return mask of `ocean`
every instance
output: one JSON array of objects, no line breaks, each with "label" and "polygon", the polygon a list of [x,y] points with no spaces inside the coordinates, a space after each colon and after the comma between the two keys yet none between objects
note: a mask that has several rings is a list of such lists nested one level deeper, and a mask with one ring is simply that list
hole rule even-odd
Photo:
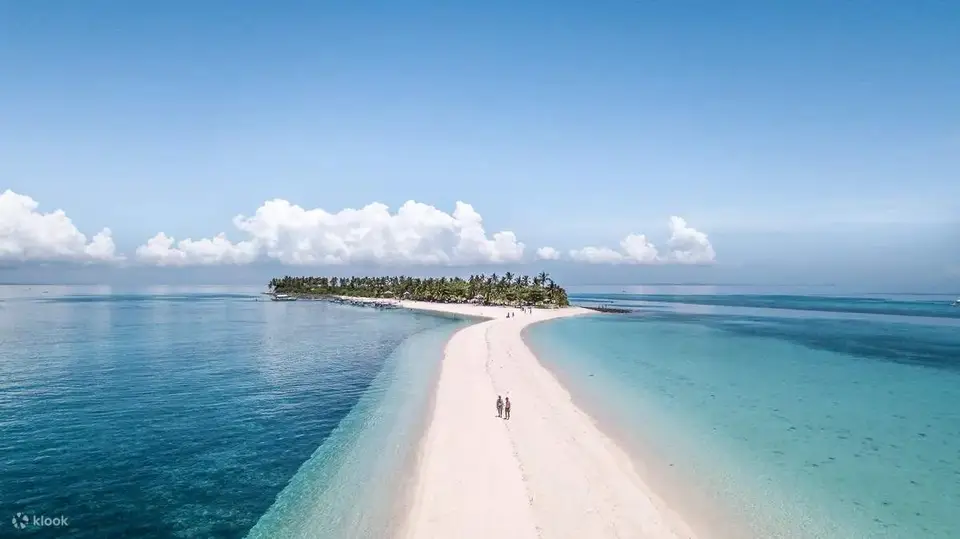
[{"label": "ocean", "polygon": [[[309,301],[265,302],[255,288],[166,288],[36,287],[0,287],[0,536],[11,536],[13,520],[24,514],[30,537],[253,537],[383,537],[407,508],[404,498],[447,338],[470,321]],[[949,307],[952,297],[694,287],[575,291],[573,303],[618,305],[634,310],[627,315],[597,315],[546,322],[529,328],[524,337],[579,404],[635,456],[638,470],[669,505],[717,538],[956,538],[960,522],[960,309]]]},{"label": "ocean", "polygon": [[107,537],[375,537],[393,525],[422,431],[445,342],[465,321],[400,311],[386,311],[309,301],[279,303],[262,300],[255,289],[185,288],[164,287],[124,290],[96,287],[32,287],[0,287],[0,536],[13,537],[14,519],[22,518],[30,537],[102,538]]},{"label": "ocean", "polygon": [[699,530],[711,530],[707,537],[744,538],[955,538],[960,536],[960,340],[960,308],[949,306],[955,297],[923,295],[844,295],[833,290],[819,294],[710,287],[646,287],[625,292],[583,292],[570,295],[573,304],[608,304],[634,310],[627,315],[601,315],[556,320],[528,328],[525,337],[543,363],[565,383],[576,402],[598,420],[599,425],[633,452],[640,473]]}]

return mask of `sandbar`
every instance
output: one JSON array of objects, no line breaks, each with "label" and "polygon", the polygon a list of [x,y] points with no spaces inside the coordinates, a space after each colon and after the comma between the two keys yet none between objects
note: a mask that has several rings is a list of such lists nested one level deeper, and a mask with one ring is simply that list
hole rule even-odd
[{"label": "sandbar", "polygon": [[[555,318],[593,313],[582,308],[536,309],[529,313],[506,307],[402,301],[401,307],[490,319],[461,329],[451,337],[445,348],[431,416],[420,449],[412,483],[408,513],[396,536],[415,539],[639,538],[656,539],[696,538],[690,527],[658,497],[639,476],[629,456],[574,404],[569,393],[541,363],[523,341],[520,332],[530,324]],[[495,402],[498,395],[512,399],[512,419],[497,418]]]}]

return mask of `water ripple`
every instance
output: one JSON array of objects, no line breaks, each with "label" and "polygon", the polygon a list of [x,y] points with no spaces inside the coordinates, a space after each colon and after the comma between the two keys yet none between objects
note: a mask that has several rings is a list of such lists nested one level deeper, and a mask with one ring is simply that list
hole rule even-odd
[{"label": "water ripple", "polygon": [[[385,313],[312,302],[282,304],[252,301],[252,295],[223,293],[161,295],[131,294],[8,298],[0,312],[0,468],[0,516],[18,512],[69,516],[71,537],[241,537],[269,507],[287,482],[369,389],[391,352],[412,333],[449,323],[441,319],[398,312]],[[60,536],[53,530],[36,530],[31,536]]]}]

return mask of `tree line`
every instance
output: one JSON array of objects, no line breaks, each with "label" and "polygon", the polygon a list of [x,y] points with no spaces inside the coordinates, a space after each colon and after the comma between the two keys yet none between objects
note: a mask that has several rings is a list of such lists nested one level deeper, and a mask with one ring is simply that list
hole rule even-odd
[{"label": "tree line", "polygon": [[502,275],[472,275],[466,279],[459,277],[422,278],[405,276],[383,277],[299,277],[286,276],[272,279],[269,284],[271,292],[300,296],[340,295],[344,296],[398,299],[447,303],[473,303],[485,305],[524,305],[548,307],[561,307],[570,305],[566,291],[555,283],[545,271],[533,277],[506,272]]}]

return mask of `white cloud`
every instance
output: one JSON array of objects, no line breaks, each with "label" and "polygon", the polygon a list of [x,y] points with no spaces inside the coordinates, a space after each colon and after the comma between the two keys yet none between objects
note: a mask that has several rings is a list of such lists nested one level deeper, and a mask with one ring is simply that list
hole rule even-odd
[{"label": "white cloud", "polygon": [[631,234],[622,240],[620,245],[628,260],[643,264],[658,262],[660,256],[656,247],[642,234]]},{"label": "white cloud", "polygon": [[624,261],[626,257],[621,253],[610,248],[606,247],[585,247],[581,249],[570,250],[569,255],[573,260],[592,263],[620,263]]},{"label": "white cloud", "polygon": [[39,204],[30,197],[7,190],[0,194],[0,260],[41,261],[119,261],[109,227],[105,228],[88,242],[86,236],[78,230],[67,215],[61,210],[45,213],[37,211]]},{"label": "white cloud", "polygon": [[136,249],[136,255],[140,260],[162,266],[210,265],[215,264],[243,264],[251,262],[257,258],[257,247],[251,242],[245,241],[234,244],[227,240],[223,233],[211,239],[192,240],[188,238],[179,242],[174,245],[175,240],[161,232]]},{"label": "white cloud", "polygon": [[716,254],[706,234],[688,226],[685,220],[673,215],[670,219],[671,236],[667,243],[670,250],[669,259],[678,263],[693,264],[710,263],[715,260]]},{"label": "white cloud", "polygon": [[552,247],[546,246],[538,249],[537,248],[536,255],[537,258],[543,260],[556,260],[560,258],[560,252],[556,249]]},{"label": "white cloud", "polygon": [[[465,265],[522,261],[525,248],[513,232],[504,231],[488,234],[484,228],[482,217],[468,204],[458,201],[450,214],[426,204],[408,201],[393,214],[385,204],[373,203],[359,209],[345,209],[332,214],[321,209],[305,209],[280,198],[264,202],[251,217],[239,215],[232,222],[242,241],[231,242],[224,233],[211,238],[176,240],[161,232],[136,249],[136,257],[141,262],[161,266],[182,266],[250,263],[263,257],[289,264],[348,264],[353,263]],[[8,190],[0,194],[0,260],[49,261],[120,261],[110,230],[106,228],[89,238],[79,231],[61,209],[46,214],[38,211],[38,203],[29,197]],[[663,249],[659,249],[642,234],[630,234],[621,241],[618,249],[606,247],[588,247],[568,251],[571,259],[590,263],[645,264],[665,263],[694,264],[714,262],[716,255],[707,235],[687,225],[683,218],[673,216],[669,222],[670,236]],[[535,251],[538,260],[559,260],[562,253],[546,245]]]},{"label": "white cloud", "polygon": [[667,241],[668,251],[664,254],[642,234],[630,234],[620,242],[620,251],[607,247],[587,247],[570,251],[570,257],[575,260],[592,263],[635,264],[671,263],[686,264],[701,264],[714,262],[716,254],[706,234],[688,226],[685,220],[674,215],[669,221],[670,237]]},{"label": "white cloud", "polygon": [[524,244],[519,242],[513,232],[503,231],[488,236],[482,225],[482,217],[468,204],[458,201],[451,215],[429,205],[410,201],[391,214],[387,205],[372,203],[360,209],[345,209],[333,214],[320,209],[306,210],[281,198],[265,202],[251,217],[236,216],[233,225],[248,238],[233,244],[222,234],[212,239],[184,240],[174,246],[173,239],[161,233],[137,249],[138,258],[145,262],[164,265],[187,265],[250,262],[262,255],[290,264],[400,263],[457,265],[517,261],[523,257]]}]

